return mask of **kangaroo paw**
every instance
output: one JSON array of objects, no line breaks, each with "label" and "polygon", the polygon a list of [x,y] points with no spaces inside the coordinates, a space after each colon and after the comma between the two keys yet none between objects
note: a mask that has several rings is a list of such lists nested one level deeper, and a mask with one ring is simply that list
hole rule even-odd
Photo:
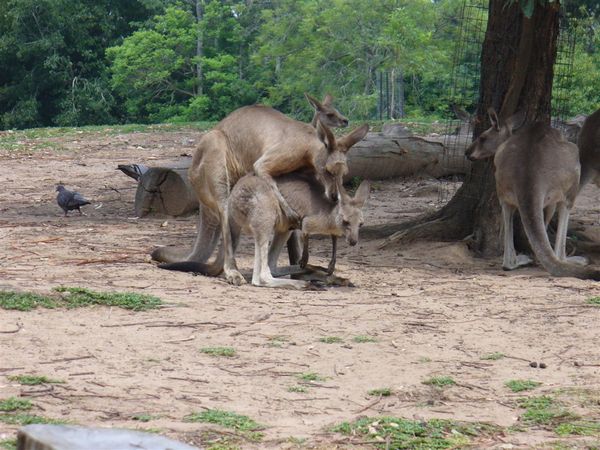
[{"label": "kangaroo paw", "polygon": [[588,258],[581,256],[571,256],[566,258],[566,260],[570,263],[579,265],[584,266],[589,264],[589,262]]},{"label": "kangaroo paw", "polygon": [[245,279],[239,271],[235,270],[229,270],[225,272],[225,277],[227,281],[227,282],[233,285],[239,286],[247,283]]},{"label": "kangaroo paw", "polygon": [[533,263],[533,260],[529,256],[522,254],[518,255],[517,255],[515,259],[511,261],[503,263],[503,269],[507,271],[517,269],[517,268],[529,265]]}]

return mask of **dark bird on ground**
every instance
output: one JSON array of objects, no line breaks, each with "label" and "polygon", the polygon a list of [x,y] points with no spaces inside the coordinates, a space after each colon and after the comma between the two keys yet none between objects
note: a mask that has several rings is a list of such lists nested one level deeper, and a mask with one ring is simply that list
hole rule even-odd
[{"label": "dark bird on ground", "polygon": [[90,202],[77,192],[67,190],[63,185],[59,185],[55,188],[58,193],[57,197],[57,201],[58,205],[62,208],[65,214],[63,215],[67,216],[68,211],[74,210],[78,210],[80,214],[83,214],[79,207],[90,204]]},{"label": "dark bird on ground", "polygon": [[142,164],[131,164],[125,165],[121,164],[116,168],[121,171],[130,177],[135,179],[138,182],[143,174],[149,170],[149,167]]}]

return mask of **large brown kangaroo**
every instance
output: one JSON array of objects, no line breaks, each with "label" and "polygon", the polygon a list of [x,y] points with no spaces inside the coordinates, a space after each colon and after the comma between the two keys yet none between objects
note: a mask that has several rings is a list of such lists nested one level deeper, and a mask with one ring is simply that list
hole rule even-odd
[{"label": "large brown kangaroo", "polygon": [[[232,244],[227,251],[225,257],[233,271],[237,271],[235,253],[242,231],[251,233],[254,237],[255,251],[252,285],[258,286],[300,289],[308,287],[310,283],[306,281],[274,278],[273,273],[278,273],[277,266],[278,258],[285,243],[292,232],[290,228],[294,226],[282,212],[274,191],[263,178],[248,174],[240,179],[232,189],[228,203],[229,224]],[[323,187],[315,178],[312,172],[304,171],[289,173],[275,178],[280,192],[302,219],[300,229],[307,242],[307,236],[316,234],[336,236],[345,236],[347,242],[354,247],[358,241],[359,230],[363,223],[362,209],[369,194],[369,182],[363,181],[352,198],[348,195],[343,186],[339,186],[340,200],[335,202],[325,197]],[[181,262],[159,265],[165,269],[216,275],[210,265],[194,262]],[[245,279],[240,274],[230,278],[230,282],[245,283]]]},{"label": "large brown kangaroo", "polygon": [[[530,263],[531,259],[525,255],[518,255],[514,249],[513,226],[514,211],[518,209],[527,237],[536,256],[544,268],[554,276],[600,279],[600,271],[573,263],[582,263],[582,258],[567,258],[565,247],[569,214],[579,189],[580,167],[577,146],[567,141],[559,131],[542,122],[524,124],[525,114],[519,112],[506,120],[499,120],[495,111],[491,107],[488,111],[492,126],[478,137],[466,151],[466,155],[471,161],[494,156],[496,187],[502,209],[504,232],[504,248],[503,269],[511,270]],[[558,224],[554,253],[550,244],[546,228],[555,211],[558,211]]]},{"label": "large brown kangaroo", "polygon": [[600,173],[600,109],[595,112],[586,118],[579,135],[577,144],[579,149],[581,168],[580,189]]},{"label": "large brown kangaroo", "polygon": [[[364,125],[336,141],[335,147],[327,146],[327,135],[332,132],[318,120],[316,130],[310,125],[292,119],[270,107],[255,105],[241,108],[233,112],[202,137],[195,152],[189,172],[189,178],[201,205],[198,232],[194,246],[186,261],[206,262],[215,248],[220,232],[225,248],[231,246],[227,210],[227,200],[231,188],[239,178],[252,171],[267,182],[274,191],[283,212],[292,222],[298,221],[299,217],[280,194],[272,177],[302,169],[313,170],[318,180],[325,188],[325,196],[336,199],[338,181],[347,173],[346,152],[367,134],[368,125]],[[172,262],[182,259],[178,254],[174,256],[163,248],[153,252],[153,258],[161,261]],[[231,278],[239,275],[225,262],[223,269],[228,280],[235,283]]]}]

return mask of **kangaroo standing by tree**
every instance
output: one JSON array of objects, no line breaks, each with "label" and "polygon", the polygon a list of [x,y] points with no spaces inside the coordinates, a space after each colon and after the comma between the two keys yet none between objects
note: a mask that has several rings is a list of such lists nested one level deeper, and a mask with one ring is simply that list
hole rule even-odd
[{"label": "kangaroo standing by tree", "polygon": [[[293,222],[300,219],[279,192],[272,177],[302,169],[311,169],[325,188],[325,195],[333,199],[337,197],[337,183],[347,172],[346,151],[366,135],[368,128],[366,124],[338,140],[334,149],[325,145],[327,128],[318,121],[316,130],[310,125],[294,120],[271,108],[259,104],[238,109],[225,118],[212,130],[203,136],[194,155],[189,172],[189,179],[201,204],[198,234],[192,251],[185,259],[189,261],[206,262],[215,248],[220,232],[225,248],[231,244],[228,229],[227,200],[231,188],[239,178],[252,171],[271,186],[285,215]],[[170,262],[180,259],[159,248],[153,255],[154,259]],[[231,278],[239,276],[237,272],[230,269],[226,260],[224,268],[226,279],[235,283]]]},{"label": "kangaroo standing by tree", "polygon": [[[505,120],[500,120],[492,107],[488,112],[492,126],[478,137],[466,151],[466,156],[473,160],[494,156],[496,188],[502,209],[504,232],[504,250],[503,269],[511,270],[530,263],[531,259],[525,255],[519,255],[515,252],[513,233],[513,213],[518,209],[527,236],[535,255],[546,270],[555,276],[569,276],[583,278],[600,279],[600,271],[566,262],[570,260],[581,263],[581,258],[567,258],[565,247],[569,214],[579,189],[580,167],[577,146],[565,140],[559,131],[542,122],[524,124],[525,113],[518,113]],[[554,253],[549,241],[546,228],[555,211],[558,211],[558,224]]]}]

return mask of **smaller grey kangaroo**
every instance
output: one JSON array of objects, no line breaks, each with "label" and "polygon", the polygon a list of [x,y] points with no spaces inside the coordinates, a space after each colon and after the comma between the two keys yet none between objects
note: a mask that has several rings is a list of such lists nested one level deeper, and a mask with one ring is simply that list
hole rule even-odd
[{"label": "smaller grey kangaroo", "polygon": [[[523,111],[506,119],[500,119],[491,107],[488,112],[492,126],[478,137],[466,151],[466,155],[471,161],[494,156],[496,188],[502,209],[504,232],[504,250],[503,269],[511,270],[530,263],[529,255],[516,254],[513,237],[513,214],[518,210],[529,242],[537,258],[548,272],[554,276],[600,279],[600,270],[580,266],[586,262],[582,257],[567,257],[565,248],[569,215],[579,189],[580,166],[577,146],[567,141],[559,131],[542,122],[525,123],[525,115]],[[554,252],[550,244],[546,229],[555,212],[559,213]]]},{"label": "smaller grey kangaroo", "polygon": [[[244,279],[238,271],[235,259],[235,253],[241,233],[245,230],[253,235],[255,243],[255,254],[252,284],[258,286],[302,289],[309,286],[309,282],[300,280],[278,279],[272,275],[278,273],[277,262],[282,249],[292,232],[292,223],[282,211],[275,192],[268,182],[253,174],[248,174],[240,179],[232,189],[228,202],[229,227],[231,236],[230,246],[220,248],[216,263],[212,265],[189,261],[158,265],[163,269],[202,273],[209,276],[216,276],[222,271],[224,258],[228,260],[232,269],[239,275],[227,280],[236,280],[236,284],[242,284]],[[304,247],[301,264],[305,266],[308,258],[308,236],[316,234],[340,237],[344,236],[350,245],[356,245],[360,228],[363,223],[362,209],[369,194],[369,182],[363,181],[357,190],[354,197],[350,197],[342,185],[338,186],[339,200],[335,202],[325,196],[325,190],[310,170],[283,175],[275,178],[279,191],[290,205],[295,209],[301,218],[301,233],[304,238]]]},{"label": "smaller grey kangaroo", "polygon": [[[283,213],[272,187],[263,179],[254,175],[247,175],[238,181],[231,193],[228,206],[232,246],[225,250],[231,253],[226,256],[236,268],[234,253],[242,231],[250,232],[254,236],[255,248],[254,268],[252,278],[252,284],[258,286],[302,289],[310,286],[308,281],[273,278],[273,272],[277,273],[277,261],[280,253],[291,232],[290,228],[292,224]],[[353,198],[348,195],[342,185],[338,185],[339,201],[334,202],[324,196],[324,189],[310,172],[296,173],[277,177],[276,181],[281,194],[301,217],[301,231],[304,238],[304,248],[301,266],[306,264],[308,257],[308,235],[318,235],[345,236],[347,242],[352,246],[356,245],[360,228],[363,223],[362,209],[368,196],[370,187],[368,181],[362,181]]]}]

